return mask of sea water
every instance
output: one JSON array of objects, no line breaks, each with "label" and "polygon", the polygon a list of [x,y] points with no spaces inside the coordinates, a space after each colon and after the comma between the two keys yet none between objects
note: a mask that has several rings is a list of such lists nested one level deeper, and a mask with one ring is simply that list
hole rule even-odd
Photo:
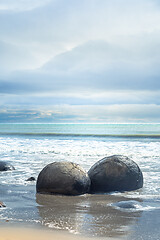
[{"label": "sea water", "polygon": [[[160,208],[160,124],[0,124],[0,160],[10,162],[17,170],[5,172],[0,172],[0,201],[4,201],[7,207],[4,209],[0,209],[0,220],[3,225],[6,221],[11,224],[21,222],[27,224],[36,224],[46,226],[52,228],[67,230],[74,233],[85,234],[101,237],[109,234],[112,236],[127,236],[128,240],[130,235],[125,235],[129,228],[133,229],[135,228],[142,238],[145,233],[140,231],[141,222],[146,214],[157,213]],[[52,162],[57,161],[71,161],[80,164],[87,171],[96,162],[104,157],[117,154],[127,156],[136,162],[142,170],[144,178],[144,187],[136,191],[121,193],[114,192],[106,195],[87,195],[76,197],[71,197],[36,195],[36,191],[35,182],[27,182],[26,180],[32,176],[36,178],[43,167]],[[113,219],[115,215],[120,217],[119,221],[114,228],[117,219]],[[160,222],[160,217],[157,217],[157,226],[154,222],[153,227],[158,226]],[[153,233],[151,238],[147,239],[154,239]],[[133,240],[135,234],[131,235]],[[149,220],[148,225],[152,225]],[[139,224],[135,224],[138,220]],[[114,229],[119,228],[119,230]]]}]

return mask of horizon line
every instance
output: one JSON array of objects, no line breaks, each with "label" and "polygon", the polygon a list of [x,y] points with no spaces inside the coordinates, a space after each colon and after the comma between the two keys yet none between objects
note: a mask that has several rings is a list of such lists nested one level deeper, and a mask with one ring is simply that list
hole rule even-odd
[{"label": "horizon line", "polygon": [[160,124],[160,122],[113,122],[115,123],[111,122],[0,122],[0,124],[100,124],[98,125],[105,124]]}]

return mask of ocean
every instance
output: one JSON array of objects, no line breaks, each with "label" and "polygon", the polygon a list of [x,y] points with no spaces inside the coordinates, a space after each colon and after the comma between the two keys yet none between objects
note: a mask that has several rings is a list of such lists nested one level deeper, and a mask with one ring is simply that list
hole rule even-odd
[{"label": "ocean", "polygon": [[[119,239],[157,239],[160,234],[159,224],[160,226],[160,124],[29,124],[4,124],[0,123],[0,160],[9,162],[15,167],[15,171],[0,172],[0,200],[6,204],[6,208],[0,209],[0,221],[1,225],[16,225],[16,224],[41,227],[68,231],[74,234],[79,234],[101,238],[108,237]],[[80,164],[87,171],[97,161],[105,157],[118,154],[127,156],[136,162],[142,170],[144,179],[144,185],[142,189],[135,191],[120,193],[116,192],[100,195],[91,195],[87,194],[80,196],[73,197],[36,194],[35,182],[31,182],[25,181],[30,177],[37,177],[42,168],[48,164],[55,161],[71,161]]]}]

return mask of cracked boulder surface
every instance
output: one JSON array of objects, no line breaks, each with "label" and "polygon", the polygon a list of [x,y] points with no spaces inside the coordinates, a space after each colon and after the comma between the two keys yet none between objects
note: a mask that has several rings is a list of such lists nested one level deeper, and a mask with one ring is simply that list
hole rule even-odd
[{"label": "cracked boulder surface", "polygon": [[104,158],[93,165],[88,172],[91,182],[90,193],[105,193],[115,191],[129,191],[136,190],[143,187],[143,175],[138,165],[132,160],[125,156],[119,155],[112,155],[114,156],[106,157]]},{"label": "cracked boulder surface", "polygon": [[58,194],[67,195],[79,195],[87,193],[89,190],[90,184],[90,180],[87,173],[85,171],[81,166],[75,163],[62,161],[64,162],[54,162],[49,164],[45,167],[42,170],[39,174],[36,185],[37,194],[38,193]]}]

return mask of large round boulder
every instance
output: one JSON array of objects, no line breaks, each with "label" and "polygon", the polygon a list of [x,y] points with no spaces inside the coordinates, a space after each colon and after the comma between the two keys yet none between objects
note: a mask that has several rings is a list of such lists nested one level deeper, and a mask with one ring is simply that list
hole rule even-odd
[{"label": "large round boulder", "polygon": [[0,161],[0,171],[8,171],[15,170],[14,166],[13,166],[9,163],[4,161]]},{"label": "large round boulder", "polygon": [[90,185],[90,180],[87,173],[77,164],[70,162],[54,162],[50,164],[49,164],[45,167],[43,169],[40,173],[37,180],[36,187],[38,193],[61,194],[64,195],[80,195],[85,193],[88,192]]},{"label": "large round boulder", "polygon": [[116,155],[112,155],[114,156],[106,157],[104,158],[93,165],[88,172],[91,182],[90,193],[105,193],[113,191],[128,191],[135,190],[143,187],[143,176],[141,171],[137,164],[126,156]]}]

